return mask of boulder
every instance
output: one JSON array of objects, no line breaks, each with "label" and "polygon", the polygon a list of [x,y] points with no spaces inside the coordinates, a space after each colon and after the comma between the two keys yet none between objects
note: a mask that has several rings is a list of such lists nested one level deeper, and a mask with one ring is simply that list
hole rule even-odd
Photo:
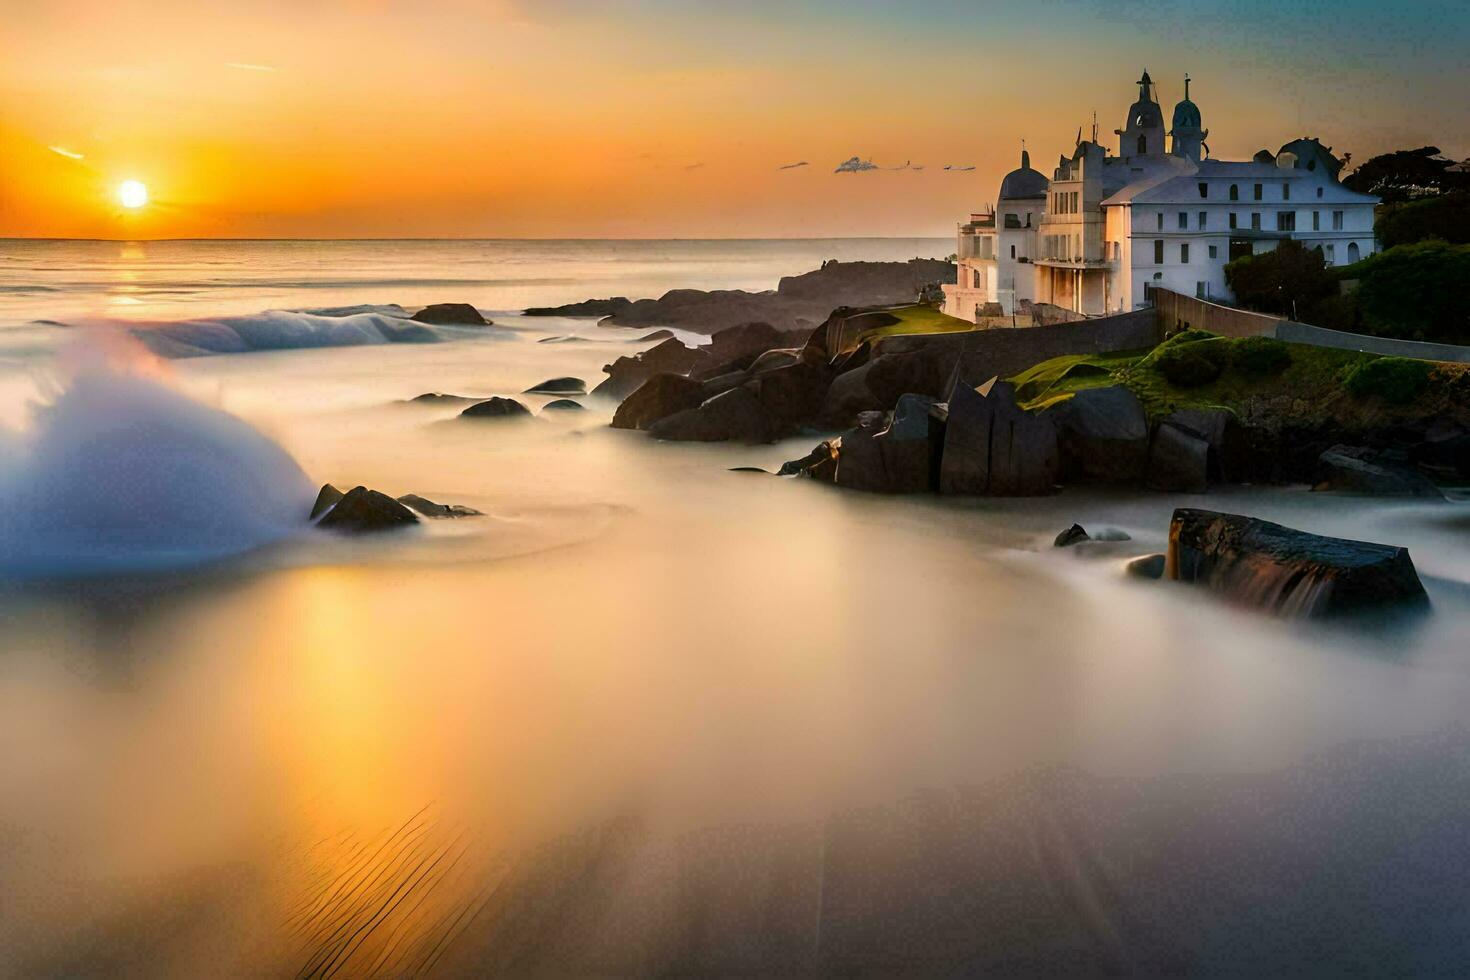
[{"label": "boulder", "polygon": [[942,389],[948,375],[941,377],[941,366],[937,357],[930,351],[916,351],[907,353],[879,354],[870,360],[864,378],[866,386],[883,406],[892,406],[904,393],[916,393],[941,398],[945,393]]},{"label": "boulder", "polygon": [[1149,448],[1149,427],[1145,412],[1137,397],[1124,386],[1084,389],[1045,413],[1055,420],[1064,473],[1069,479],[1082,482],[1137,483],[1143,479],[1147,468]]},{"label": "boulder", "polygon": [[1470,435],[1455,435],[1447,438],[1431,439],[1414,446],[1409,454],[1412,462],[1426,472],[1444,479],[1460,481],[1470,480]]},{"label": "boulder", "polygon": [[1162,578],[1166,565],[1166,555],[1157,553],[1136,558],[1128,562],[1124,570],[1129,576],[1155,580]]},{"label": "boulder", "polygon": [[777,423],[752,392],[742,387],[737,387],[708,399],[696,408],[687,409],[659,420],[648,429],[655,438],[673,441],[719,441],[734,440],[756,443],[772,441],[777,431]]},{"label": "boulder", "polygon": [[776,420],[786,428],[815,423],[822,410],[829,382],[829,375],[823,367],[797,362],[774,368],[756,375],[747,385]]},{"label": "boulder", "polygon": [[426,518],[443,519],[482,516],[482,512],[464,505],[450,505],[437,503],[419,495],[410,493],[396,498],[398,502]]},{"label": "boulder", "polygon": [[481,419],[511,419],[532,417],[528,407],[513,399],[496,396],[471,406],[460,413],[460,418]]},{"label": "boulder", "polygon": [[759,354],[751,364],[749,369],[752,374],[757,374],[767,371],[802,363],[802,358],[799,351],[787,349],[771,349]]},{"label": "boulder", "polygon": [[1166,492],[1203,493],[1208,487],[1209,459],[1210,448],[1207,442],[1165,421],[1157,427],[1150,449],[1146,484],[1150,489]]},{"label": "boulder", "polygon": [[309,518],[314,521],[343,498],[344,492],[328,482],[322,486],[310,512]]},{"label": "boulder", "polygon": [[1319,460],[1323,476],[1315,489],[1386,496],[1399,496],[1443,499],[1443,495],[1433,483],[1413,469],[1387,460],[1367,449],[1337,445],[1321,454]]},{"label": "boulder", "polygon": [[833,449],[830,442],[826,441],[820,443],[806,456],[799,459],[786,462],[777,470],[777,475],[782,476],[808,475],[813,469],[833,460]]},{"label": "boulder", "polygon": [[877,435],[886,428],[888,420],[885,412],[864,412],[859,418],[859,425],[845,432],[837,439],[834,446],[836,461],[834,482],[843,488],[887,493],[890,487],[881,448],[875,440]]},{"label": "boulder", "polygon": [[409,403],[431,405],[446,405],[472,403],[481,399],[470,396],[463,396],[433,392],[420,394],[409,400]]},{"label": "boulder", "polygon": [[323,514],[317,523],[317,527],[344,533],[362,533],[392,530],[418,523],[418,517],[406,506],[388,495],[358,485],[349,491]]},{"label": "boulder", "polygon": [[854,369],[837,375],[828,386],[819,414],[820,421],[833,426],[850,426],[860,412],[884,409],[884,405],[867,386],[866,378],[872,364],[864,364]]},{"label": "boulder", "polygon": [[573,377],[560,377],[546,380],[526,390],[522,393],[533,394],[586,394],[585,383],[582,379]]},{"label": "boulder", "polygon": [[988,494],[992,496],[1035,496],[1052,492],[1056,485],[1060,463],[1057,428],[1051,419],[1026,413],[1016,405],[1013,386],[1006,382],[994,382],[986,399],[994,411],[991,434]]},{"label": "boulder", "polygon": [[899,397],[887,429],[873,436],[880,452],[889,493],[918,493],[935,489],[937,482],[937,465],[941,455],[944,435],[942,415],[931,410],[934,404],[933,399],[924,395],[909,393]]},{"label": "boulder", "polygon": [[415,313],[411,319],[417,322],[439,325],[471,325],[475,326],[488,325],[492,322],[486,320],[473,305],[461,303],[440,303],[427,306]]},{"label": "boulder", "polygon": [[648,429],[657,421],[682,411],[698,407],[705,399],[704,386],[699,382],[677,374],[658,374],[651,377],[625,398],[615,411],[611,424],[614,428],[633,429]]},{"label": "boulder", "polygon": [[621,400],[634,391],[653,375],[662,373],[688,375],[697,367],[710,365],[711,359],[709,353],[700,349],[687,347],[675,338],[671,338],[635,355],[620,357],[602,369],[610,376],[593,390],[592,394]]},{"label": "boulder", "polygon": [[630,306],[632,301],[625,297],[612,297],[603,299],[589,299],[584,301],[553,307],[536,307],[524,309],[523,314],[527,316],[604,317],[616,314]]},{"label": "boulder", "polygon": [[990,443],[994,412],[988,399],[967,383],[957,383],[949,395],[947,424],[941,459],[938,489],[943,494],[985,495],[989,490]]},{"label": "boulder", "polygon": [[580,411],[585,410],[583,405],[571,399],[562,398],[551,401],[543,406],[543,412],[548,411]]},{"label": "boulder", "polygon": [[1169,579],[1201,585],[1237,603],[1285,616],[1319,618],[1398,608],[1424,608],[1429,601],[1406,548],[1316,535],[1247,516],[1183,508],[1176,510],[1171,521],[1165,576]]},{"label": "boulder", "polygon": [[1082,541],[1092,540],[1086,529],[1075,523],[1068,528],[1060,532],[1054,540],[1054,547],[1067,547]]}]

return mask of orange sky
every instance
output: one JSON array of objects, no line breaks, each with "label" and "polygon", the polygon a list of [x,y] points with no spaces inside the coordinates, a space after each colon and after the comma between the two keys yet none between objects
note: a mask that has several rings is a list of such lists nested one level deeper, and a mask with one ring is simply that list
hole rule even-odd
[{"label": "orange sky", "polygon": [[[1371,4],[1356,12],[1356,28],[1335,27],[1357,0],[1346,0],[1329,21],[1275,21],[1269,4],[1238,0],[1227,20],[1216,5],[1174,4],[1120,23],[1107,4],[1047,5],[926,0],[902,5],[863,0],[728,4],[665,0],[269,0],[232,4],[176,0],[6,0],[0,59],[0,235],[72,237],[665,237],[721,237],[948,234],[961,214],[989,200],[1025,136],[1039,168],[1047,171],[1096,108],[1104,135],[1120,124],[1142,66],[1152,71],[1167,109],[1189,70],[1216,156],[1241,156],[1311,134],[1356,156],[1431,141],[1462,157],[1468,112],[1462,99],[1423,100],[1425,85],[1465,84],[1466,17],[1452,5],[1425,2],[1417,31],[1375,26]],[[888,167],[911,160],[925,170],[833,175],[833,166],[856,153]],[[116,186],[126,178],[146,182],[153,201],[136,213],[116,205]],[[942,172],[946,164],[976,164],[974,173]]]}]

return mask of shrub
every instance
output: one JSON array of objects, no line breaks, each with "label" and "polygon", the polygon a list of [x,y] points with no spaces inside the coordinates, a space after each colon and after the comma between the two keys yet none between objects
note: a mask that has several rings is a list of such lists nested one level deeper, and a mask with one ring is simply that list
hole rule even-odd
[{"label": "shrub", "polygon": [[1470,245],[1453,245],[1435,240],[1411,245],[1401,245],[1378,254],[1363,262],[1355,297],[1366,331],[1381,336],[1463,345],[1470,342]]},{"label": "shrub", "polygon": [[1290,350],[1286,343],[1269,337],[1251,337],[1236,341],[1232,346],[1231,359],[1232,368],[1249,377],[1262,377],[1278,373],[1286,368],[1291,362]]},{"label": "shrub", "polygon": [[1343,379],[1344,385],[1349,392],[1360,397],[1376,395],[1393,404],[1403,405],[1413,401],[1427,386],[1431,369],[1427,362],[1397,357],[1379,357],[1353,365],[1347,369]]},{"label": "shrub", "polygon": [[1207,340],[1198,340],[1177,344],[1162,346],[1154,360],[1155,367],[1171,385],[1181,388],[1192,388],[1211,383],[1219,377],[1229,362],[1229,345],[1221,337]]},{"label": "shrub", "polygon": [[1228,263],[1225,269],[1226,278],[1239,303],[1248,308],[1291,316],[1299,307],[1303,308],[1336,291],[1336,279],[1326,268],[1321,249],[1307,248],[1293,238],[1280,241],[1275,249],[1257,255],[1238,258]]}]

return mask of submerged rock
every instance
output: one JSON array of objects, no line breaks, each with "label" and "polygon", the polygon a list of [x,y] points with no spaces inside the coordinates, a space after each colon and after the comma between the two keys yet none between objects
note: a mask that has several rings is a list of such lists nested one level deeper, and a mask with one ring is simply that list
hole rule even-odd
[{"label": "submerged rock", "polygon": [[523,315],[528,316],[604,317],[616,314],[631,305],[631,301],[626,297],[612,297],[601,299],[590,299],[580,302],[565,304],[553,307],[535,307],[523,309]]},{"label": "submerged rock", "polygon": [[328,482],[321,487],[310,512],[309,518],[314,521],[343,498],[344,492]]},{"label": "submerged rock", "polygon": [[410,493],[397,498],[398,502],[425,517],[439,519],[483,516],[481,512],[468,506],[440,504],[416,494]]},{"label": "submerged rock", "polygon": [[460,418],[485,419],[493,419],[498,418],[507,419],[532,417],[528,407],[513,399],[496,396],[471,406],[460,413]]},{"label": "submerged rock", "polygon": [[1068,528],[1059,533],[1054,540],[1054,547],[1067,547],[1082,541],[1092,540],[1086,529],[1075,523]]},{"label": "submerged rock", "polygon": [[580,411],[586,409],[583,405],[571,399],[564,398],[551,401],[543,406],[543,412],[548,411]]},{"label": "submerged rock", "polygon": [[1388,460],[1366,449],[1338,445],[1321,454],[1319,461],[1324,477],[1315,489],[1365,494],[1443,499],[1443,495],[1433,483],[1415,470]]},{"label": "submerged rock", "polygon": [[573,377],[560,377],[546,380],[526,390],[522,393],[533,394],[586,394],[585,382],[581,379]]},{"label": "submerged rock", "polygon": [[407,401],[412,404],[441,405],[472,403],[481,400],[475,397],[431,392],[420,394]]},{"label": "submerged rock", "polygon": [[1171,522],[1165,574],[1169,579],[1201,585],[1237,603],[1285,616],[1319,618],[1396,608],[1423,608],[1429,601],[1406,548],[1317,535],[1246,516],[1183,508],[1175,511]]},{"label": "submerged rock", "polygon": [[485,319],[476,308],[469,304],[461,303],[440,303],[427,306],[417,312],[410,318],[416,322],[440,325],[490,325],[492,321]]},{"label": "submerged rock", "polygon": [[346,533],[359,533],[391,530],[418,523],[418,518],[408,507],[391,497],[378,491],[357,486],[345,494],[321,516],[316,527]]},{"label": "submerged rock", "polygon": [[1136,558],[1128,562],[1124,570],[1129,576],[1154,580],[1161,579],[1164,573],[1166,565],[1166,555],[1157,553]]},{"label": "submerged rock", "polygon": [[[798,475],[817,476],[816,471],[828,464],[834,463],[833,449],[830,442],[822,442],[806,456],[799,459],[785,462],[777,471],[778,476],[794,476]],[[830,475],[821,478],[831,479]]]}]

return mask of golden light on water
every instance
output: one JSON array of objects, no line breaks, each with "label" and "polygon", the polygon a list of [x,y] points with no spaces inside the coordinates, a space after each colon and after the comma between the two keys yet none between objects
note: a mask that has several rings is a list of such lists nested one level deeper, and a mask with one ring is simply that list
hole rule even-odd
[{"label": "golden light on water", "polygon": [[148,189],[142,182],[135,180],[128,180],[123,182],[118,186],[117,197],[122,206],[129,209],[138,209],[146,205],[149,199]]}]

